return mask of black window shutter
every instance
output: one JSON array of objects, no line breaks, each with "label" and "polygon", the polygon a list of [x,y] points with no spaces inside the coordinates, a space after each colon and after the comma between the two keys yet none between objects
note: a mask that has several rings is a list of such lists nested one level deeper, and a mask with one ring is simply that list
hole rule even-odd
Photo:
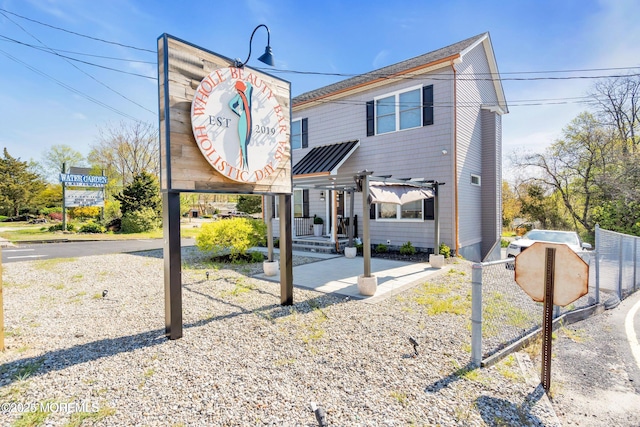
[{"label": "black window shutter", "polygon": [[370,203],[370,208],[369,217],[370,219],[375,220],[376,218],[376,205],[372,203],[371,205]]},{"label": "black window shutter", "polygon": [[434,198],[432,196],[431,198],[425,199],[424,198],[423,213],[424,220],[435,220]]},{"label": "black window shutter", "polygon": [[366,118],[367,136],[373,136],[375,133],[375,128],[374,105],[374,101],[367,101],[366,104]]},{"label": "black window shutter", "polygon": [[433,90],[433,85],[423,86],[423,126],[431,125],[434,123]]},{"label": "black window shutter", "polygon": [[302,121],[301,126],[301,130],[302,148],[307,148],[308,146],[308,118],[303,118]]},{"label": "black window shutter", "polygon": [[304,188],[303,193],[303,217],[307,218],[308,216],[309,218],[309,190]]}]

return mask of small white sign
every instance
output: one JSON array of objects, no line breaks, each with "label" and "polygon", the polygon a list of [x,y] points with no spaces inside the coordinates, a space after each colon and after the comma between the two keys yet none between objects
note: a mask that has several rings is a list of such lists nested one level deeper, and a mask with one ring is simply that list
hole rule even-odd
[{"label": "small white sign", "polygon": [[84,207],[88,206],[95,207],[104,207],[104,190],[65,190],[65,207]]}]

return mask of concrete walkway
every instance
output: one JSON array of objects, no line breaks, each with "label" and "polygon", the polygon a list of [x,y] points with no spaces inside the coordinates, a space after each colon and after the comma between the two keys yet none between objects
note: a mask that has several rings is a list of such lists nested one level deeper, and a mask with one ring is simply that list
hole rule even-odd
[{"label": "concrete walkway", "polygon": [[[293,278],[294,286],[311,289],[321,292],[341,295],[373,303],[393,295],[424,282],[429,277],[449,270],[448,265],[441,269],[432,268],[429,263],[413,263],[389,260],[380,258],[371,258],[371,273],[378,278],[378,286],[375,295],[368,297],[359,294],[357,287],[357,278],[364,273],[364,262],[363,257],[347,258],[342,255],[328,254],[321,254],[310,252],[294,252],[294,255],[317,257],[317,261],[293,267]],[[260,273],[254,277],[264,280],[277,282],[281,281],[279,275],[269,276]]]}]

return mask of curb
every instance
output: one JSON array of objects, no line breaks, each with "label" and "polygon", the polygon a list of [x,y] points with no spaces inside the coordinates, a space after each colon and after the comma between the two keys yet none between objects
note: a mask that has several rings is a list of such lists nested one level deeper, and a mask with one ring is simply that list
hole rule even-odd
[{"label": "curb", "polygon": [[535,399],[535,406],[539,406],[544,412],[548,414],[551,420],[551,424],[548,426],[560,426],[562,425],[555,411],[547,394],[544,390],[538,376],[535,372],[533,363],[526,353],[519,352],[515,353],[518,364],[527,384],[535,390],[530,395],[533,401]]}]

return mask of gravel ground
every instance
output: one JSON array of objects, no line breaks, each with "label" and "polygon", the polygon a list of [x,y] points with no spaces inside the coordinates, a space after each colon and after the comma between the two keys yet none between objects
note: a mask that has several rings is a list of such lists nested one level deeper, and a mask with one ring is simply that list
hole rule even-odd
[{"label": "gravel ground", "polygon": [[[466,367],[470,357],[470,263],[459,261],[453,269],[398,295],[372,304],[294,288],[294,306],[279,306],[279,284],[251,278],[262,266],[210,266],[194,251],[186,250],[183,256],[183,294],[184,338],[172,342],[164,338],[163,262],[158,252],[14,263],[4,266],[4,300],[7,351],[0,355],[0,404],[0,425],[43,419],[43,426],[86,425],[204,426],[268,425],[279,426],[318,426],[310,403],[323,407],[329,426],[399,426],[403,425],[482,426],[559,425],[540,388],[527,380],[513,355],[491,368],[471,370]],[[417,357],[408,339],[411,335],[419,342]],[[20,413],[25,409],[47,408],[51,411]],[[311,259],[294,258],[296,265]]]}]

